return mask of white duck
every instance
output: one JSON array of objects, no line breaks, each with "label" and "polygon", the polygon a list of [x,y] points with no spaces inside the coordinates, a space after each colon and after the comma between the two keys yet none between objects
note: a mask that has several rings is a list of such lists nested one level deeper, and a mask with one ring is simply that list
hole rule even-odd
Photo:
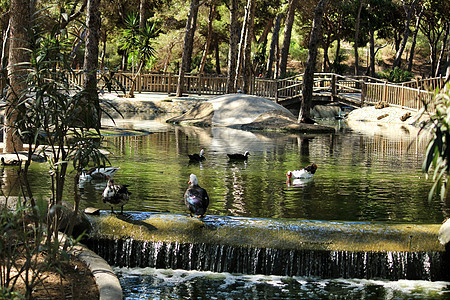
[{"label": "white duck", "polygon": [[128,203],[129,199],[130,193],[127,188],[129,185],[115,185],[113,179],[108,176],[108,182],[106,187],[102,195],[103,201],[104,203],[108,203],[110,204],[112,213],[114,214],[114,206],[120,206],[121,208],[121,214],[123,214],[123,206]]},{"label": "white duck", "polygon": [[313,179],[313,178],[318,166],[314,163],[310,165],[299,170],[288,171],[286,175],[287,177],[287,182],[288,186],[301,184],[310,180]]},{"label": "white duck", "polygon": [[108,176],[111,177],[121,168],[119,167],[112,167],[114,166],[109,167],[105,167],[101,166],[103,167],[93,167],[86,171],[83,171],[80,175],[80,181],[88,181],[93,179],[96,180],[106,180]]}]

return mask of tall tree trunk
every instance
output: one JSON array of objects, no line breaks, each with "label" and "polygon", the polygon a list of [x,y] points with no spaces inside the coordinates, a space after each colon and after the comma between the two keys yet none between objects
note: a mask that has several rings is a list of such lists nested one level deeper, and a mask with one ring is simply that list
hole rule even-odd
[{"label": "tall tree trunk", "polygon": [[146,19],[146,11],[145,7],[146,3],[146,0],[140,0],[139,11],[139,29],[142,31],[145,25]]},{"label": "tall tree trunk", "polygon": [[326,40],[323,43],[323,57],[322,68],[322,72],[327,72],[329,68],[330,64],[328,53],[330,42],[330,36],[327,36]]},{"label": "tall tree trunk", "polygon": [[[194,39],[196,28],[198,12],[199,7],[203,4],[204,0],[193,0],[195,4],[192,10],[191,30],[189,30],[188,47],[186,50],[187,51],[186,56],[187,54],[185,68],[185,72],[189,72],[188,73],[192,71],[192,55],[193,51]],[[200,4],[199,1],[203,1]]]},{"label": "tall tree trunk", "polygon": [[281,53],[279,67],[279,76],[284,77],[286,73],[287,67],[287,62],[288,58],[291,39],[292,29],[294,21],[295,13],[299,0],[289,0],[289,7],[288,12],[286,18],[284,32],[284,37],[281,49]]},{"label": "tall tree trunk", "polygon": [[184,77],[185,73],[188,68],[188,62],[191,60],[187,57],[192,53],[193,38],[194,36],[193,30],[194,32],[194,26],[192,25],[193,19],[194,11],[198,10],[197,5],[199,0],[191,0],[190,9],[187,17],[185,33],[183,50],[181,64],[179,70],[179,75],[176,94],[177,97],[182,97],[184,90]]},{"label": "tall tree trunk", "polygon": [[215,59],[216,73],[217,75],[221,74],[220,63],[219,39],[216,37],[214,40],[215,55]]},{"label": "tall tree trunk", "polygon": [[204,68],[206,64],[207,60],[207,55],[208,55],[212,39],[213,32],[213,28],[212,28],[215,12],[215,5],[211,5],[210,8],[208,22],[208,30],[206,40],[205,47],[199,69],[199,73],[202,74],[204,73]]},{"label": "tall tree trunk", "polygon": [[85,45],[84,66],[84,72],[85,74],[83,86],[87,96],[86,100],[93,105],[88,107],[95,107],[96,112],[86,111],[84,118],[86,122],[85,126],[88,128],[92,127],[96,128],[100,128],[100,108],[97,87],[97,75],[99,51],[99,34],[101,22],[99,9],[100,5],[100,0],[88,0],[87,7],[87,14],[86,18],[87,32]]},{"label": "tall tree trunk", "polygon": [[300,122],[307,122],[310,118],[310,112],[312,105],[312,97],[313,93],[314,77],[315,67],[317,55],[318,44],[321,37],[321,26],[325,8],[328,0],[319,0],[319,1],[314,11],[314,15],[313,24],[310,37],[309,46],[309,50],[307,62],[303,79],[303,87],[302,92],[303,100],[300,108],[298,120]]},{"label": "tall tree trunk", "polygon": [[256,0],[249,0],[248,5],[249,15],[244,44],[243,74],[243,93],[251,93],[251,85],[253,74],[252,64],[251,49],[253,37],[254,19],[256,7]]},{"label": "tall tree trunk", "polygon": [[27,25],[31,23],[30,4],[28,0],[11,0],[10,5],[10,31],[8,63],[7,72],[10,85],[8,89],[6,100],[5,122],[3,139],[4,145],[3,152],[9,153],[23,150],[23,143],[15,131],[14,125],[18,115],[17,109],[19,109],[18,104],[27,87],[26,78],[28,65],[30,58],[28,51],[29,46],[27,34]]},{"label": "tall tree trunk", "polygon": [[337,42],[336,47],[335,58],[333,62],[333,71],[337,73],[337,70],[339,65],[341,61],[340,62],[340,57],[341,39],[339,38],[335,41]]},{"label": "tall tree trunk", "polygon": [[372,77],[375,77],[375,34],[374,30],[372,26],[369,26],[369,50],[370,62],[367,74]]},{"label": "tall tree trunk", "polygon": [[229,43],[228,64],[228,68],[226,89],[226,93],[232,93],[236,92],[236,74],[237,62],[238,50],[239,34],[240,26],[238,22],[238,17],[237,13],[238,13],[238,0],[230,0],[230,34]]},{"label": "tall tree trunk", "polygon": [[359,45],[359,29],[360,25],[361,13],[363,5],[364,0],[361,0],[360,3],[358,10],[355,28],[355,32],[354,49],[355,64],[354,68],[354,74],[358,76],[359,74],[359,55],[358,51]]},{"label": "tall tree trunk", "polygon": [[423,15],[425,11],[425,7],[426,6],[422,5],[419,14],[416,15],[416,20],[415,29],[413,33],[412,43],[411,46],[410,50],[409,61],[407,69],[410,73],[412,70],[412,68],[414,59],[415,49],[417,37],[419,30],[419,26]]},{"label": "tall tree trunk", "polygon": [[392,68],[393,69],[397,67],[400,67],[401,63],[401,58],[405,48],[409,36],[411,32],[410,27],[410,23],[416,0],[414,0],[410,3],[405,3],[405,1],[403,5],[406,15],[405,24],[405,28],[402,41],[400,46],[396,54],[396,57],[393,63]]},{"label": "tall tree trunk", "polygon": [[240,34],[240,38],[238,46],[237,57],[234,82],[235,86],[234,85],[234,90],[237,91],[238,89],[241,72],[243,65],[244,53],[245,43],[247,31],[249,15],[249,2],[252,0],[248,0],[247,6],[246,6],[245,10],[244,19],[242,23],[242,26]]},{"label": "tall tree trunk", "polygon": [[276,17],[272,35],[272,39],[270,47],[266,70],[266,78],[272,78],[272,74],[273,64],[276,58],[276,51],[278,47],[279,41],[279,33],[281,21],[285,14],[281,13]]},{"label": "tall tree trunk", "polygon": [[[445,54],[445,51],[448,45],[447,42],[450,31],[450,24],[448,21],[447,24],[444,25],[446,29],[445,30],[444,36],[442,42],[441,48],[439,56],[439,60],[438,58],[437,63],[435,74],[435,77],[438,77],[441,73],[441,66],[442,66]],[[445,72],[445,70],[442,70],[443,71]]]}]

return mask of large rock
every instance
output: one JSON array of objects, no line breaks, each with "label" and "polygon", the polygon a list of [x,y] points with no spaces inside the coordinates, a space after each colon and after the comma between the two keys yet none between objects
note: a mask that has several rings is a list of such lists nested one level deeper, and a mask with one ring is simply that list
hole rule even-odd
[{"label": "large rock", "polygon": [[182,115],[168,119],[167,122],[184,125],[209,126],[218,126],[235,127],[245,129],[260,129],[301,131],[312,132],[331,132],[335,130],[328,127],[315,124],[301,124],[297,122],[297,118],[289,110],[278,104],[270,100],[260,97],[243,94],[227,94],[215,98],[211,100],[200,103]]}]

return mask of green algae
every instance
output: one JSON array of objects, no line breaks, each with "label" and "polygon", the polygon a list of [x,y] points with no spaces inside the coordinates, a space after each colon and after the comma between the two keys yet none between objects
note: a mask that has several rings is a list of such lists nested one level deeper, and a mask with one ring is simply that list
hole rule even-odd
[{"label": "green algae", "polygon": [[184,215],[166,214],[152,214],[148,219],[136,221],[110,215],[90,217],[95,229],[91,237],[108,239],[132,238],[136,240],[187,243],[199,243],[225,245],[237,247],[251,247],[296,250],[361,251],[444,251],[444,247],[438,242],[439,224],[392,224],[348,222],[324,222],[305,220],[281,220],[208,216],[204,221]]}]

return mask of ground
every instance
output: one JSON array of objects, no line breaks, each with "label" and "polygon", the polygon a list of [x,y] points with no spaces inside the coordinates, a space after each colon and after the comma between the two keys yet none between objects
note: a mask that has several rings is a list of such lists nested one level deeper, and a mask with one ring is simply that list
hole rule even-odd
[{"label": "ground", "polygon": [[[77,299],[90,300],[99,299],[99,291],[97,285],[91,272],[86,265],[75,257],[71,257],[70,262],[61,262],[57,268],[62,271],[63,275],[61,275],[55,267],[45,272],[41,273],[43,281],[33,289],[32,299],[52,299],[56,300],[69,299]],[[25,286],[23,282],[19,282],[14,290],[18,292],[24,296],[25,290]],[[38,261],[42,264],[45,258],[40,257]],[[23,261],[19,261],[18,264],[23,266]]]}]

